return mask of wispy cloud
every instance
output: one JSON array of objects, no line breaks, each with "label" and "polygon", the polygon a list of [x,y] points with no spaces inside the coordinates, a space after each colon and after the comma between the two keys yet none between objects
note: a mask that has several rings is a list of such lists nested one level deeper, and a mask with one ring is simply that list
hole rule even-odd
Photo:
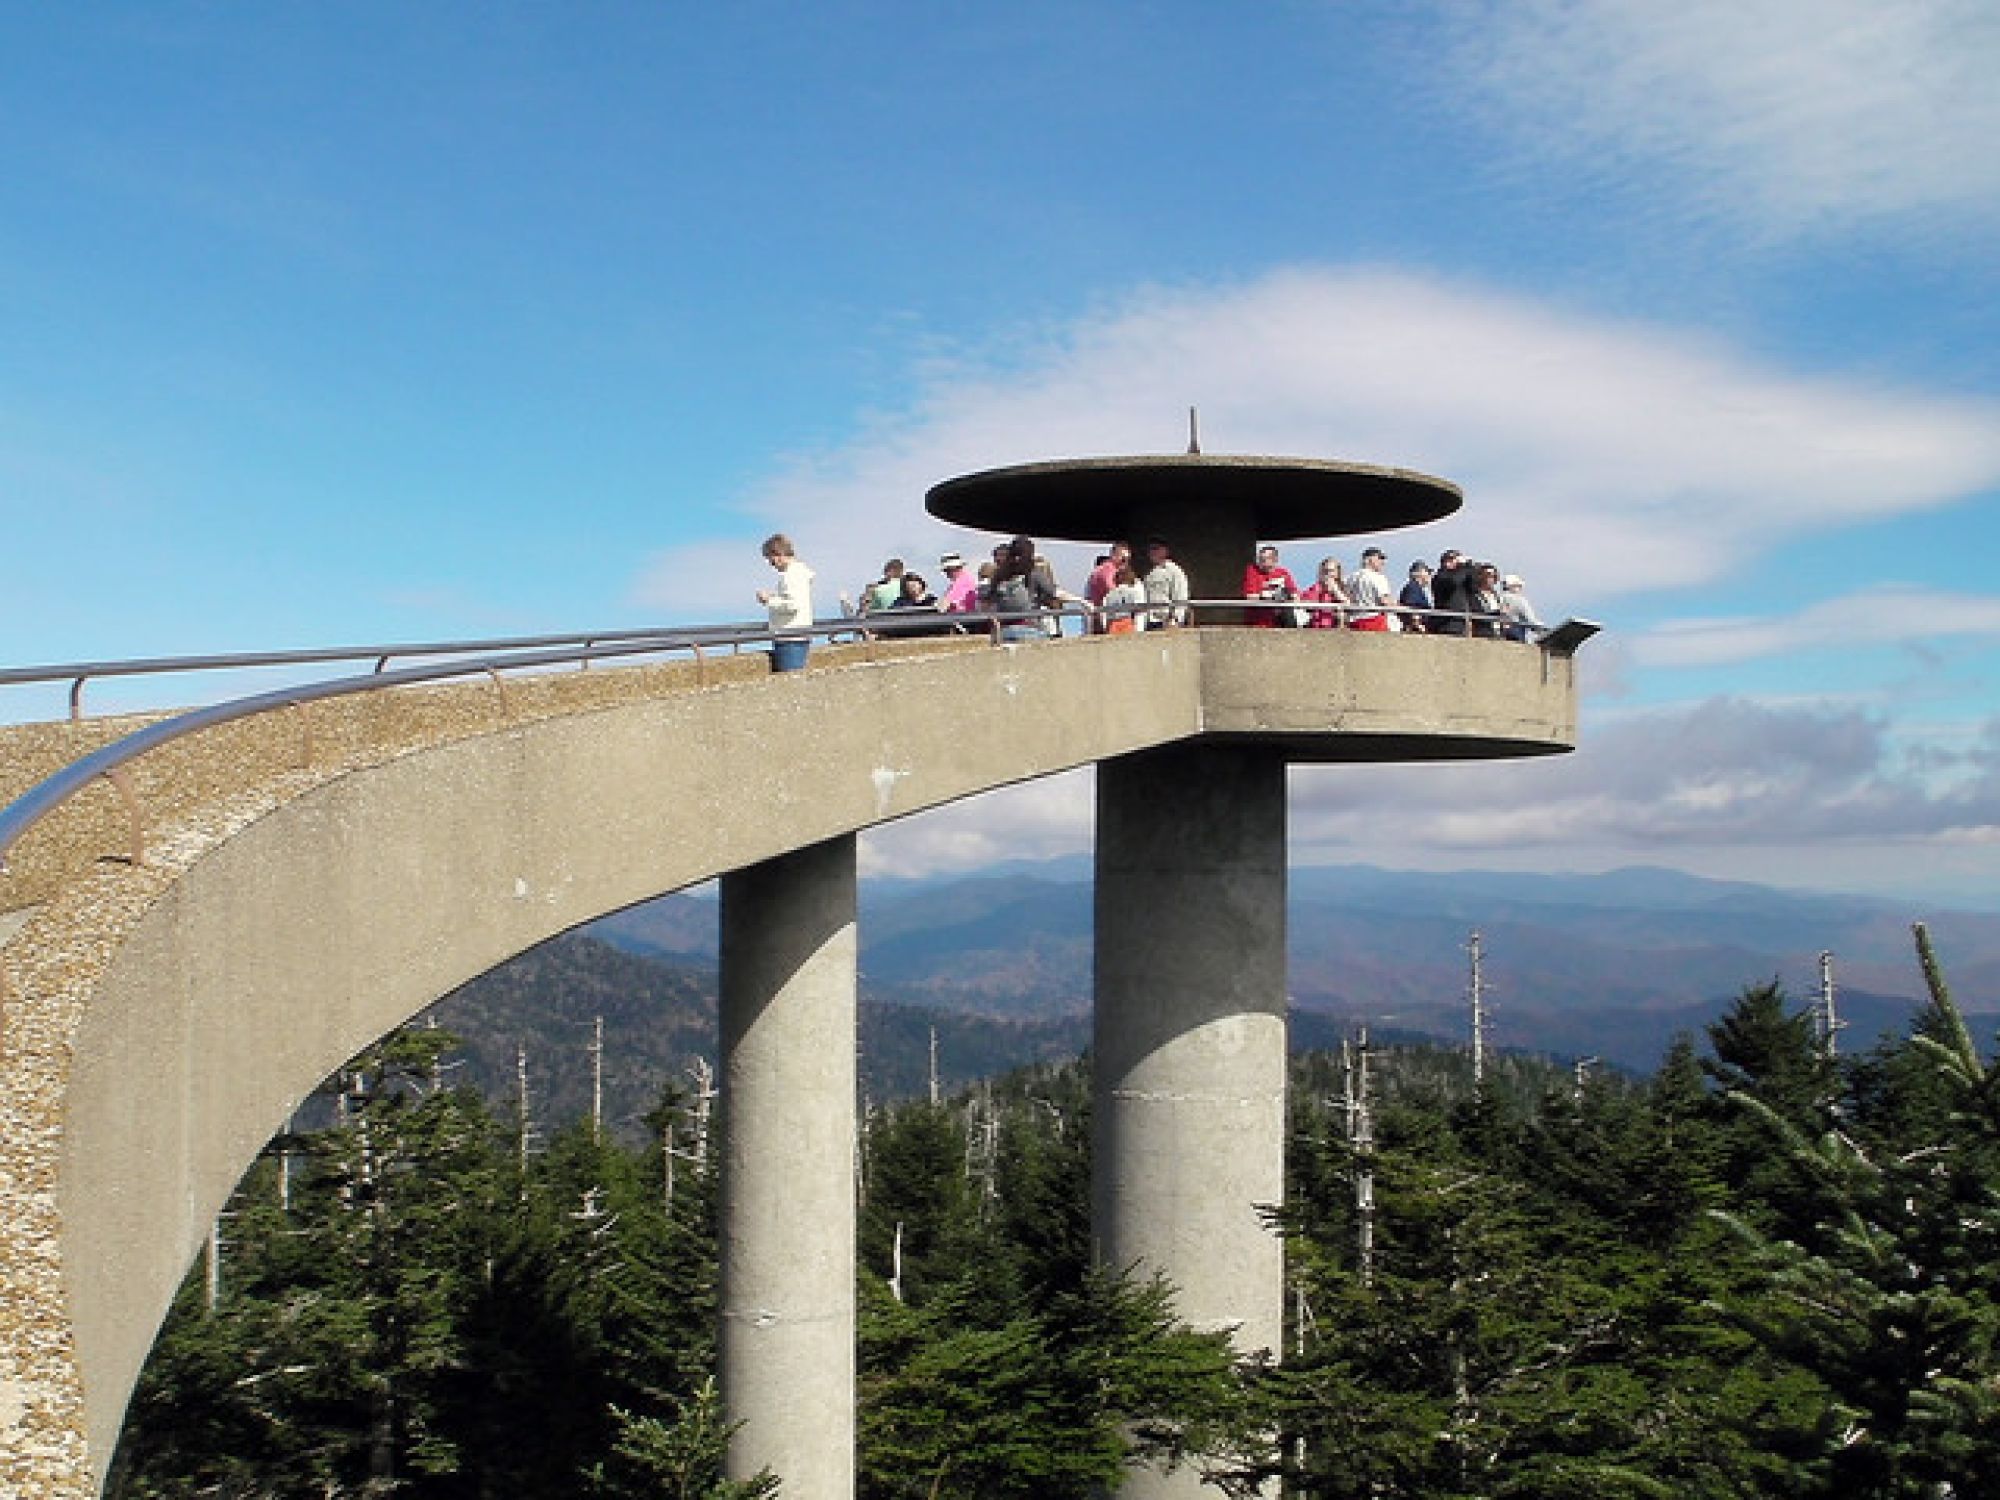
[{"label": "wispy cloud", "polygon": [[[1721,342],[1654,325],[1599,320],[1476,286],[1382,269],[1301,268],[1226,287],[1156,288],[1002,354],[936,364],[913,407],[834,451],[806,456],[743,501],[745,544],[782,525],[825,575],[858,582],[890,552],[922,557],[942,546],[983,546],[922,516],[921,496],[933,482],[968,470],[1047,457],[1179,450],[1186,406],[1197,403],[1211,451],[1327,454],[1425,469],[1463,484],[1468,502],[1462,516],[1398,540],[1413,554],[1447,542],[1490,555],[1526,575],[1539,604],[1559,612],[1705,582],[1796,535],[1947,505],[2000,483],[2000,404],[1793,373]],[[651,558],[634,588],[635,602],[696,615],[726,606],[740,612],[755,550],[728,560],[709,542]],[[1607,567],[1607,560],[1641,558],[1645,567]]]},{"label": "wispy cloud", "polygon": [[1089,852],[1094,840],[1094,778],[1086,769],[1008,788],[866,832],[859,843],[860,868],[865,875],[895,876],[979,870],[1012,860],[1038,860]]},{"label": "wispy cloud", "polygon": [[1860,647],[1936,642],[1943,639],[2000,637],[2000,596],[1960,594],[1908,585],[1887,585],[1821,601],[1788,616],[1687,619],[1668,622],[1641,636],[1630,648],[1637,664],[1648,667],[1708,667],[1812,651],[1849,650]]},{"label": "wispy cloud", "polygon": [[1428,767],[1377,768],[1312,779],[1295,801],[1295,836],[1300,846],[1328,851],[1358,844],[1357,808],[1394,806],[1398,839],[1445,855],[1497,851],[1624,850],[1628,857],[1694,847],[1785,846],[1800,849],[1839,843],[1868,847],[1938,843],[2000,844],[2000,720],[1988,723],[1972,746],[1945,758],[1906,755],[1880,717],[1849,707],[1778,706],[1721,698],[1625,716],[1589,735],[1574,757],[1454,768],[1445,776]]},{"label": "wispy cloud", "polygon": [[[1515,762],[1299,768],[1291,781],[1291,849],[1296,863],[1373,863],[1441,869],[1591,867],[1660,862],[1794,884],[1859,887],[1874,879],[1906,891],[1950,888],[1990,896],[1990,864],[2000,840],[2000,718],[1935,744],[1906,742],[1878,715],[1847,705],[1767,704],[1721,698],[1620,715],[1591,733],[1575,755]],[[1091,776],[1082,772],[1013,788],[873,831],[863,843],[871,872],[909,874],[980,869],[998,861],[1088,852],[1092,839]]]},{"label": "wispy cloud", "polygon": [[1557,0],[1489,0],[1473,7],[1447,10],[1457,74],[1500,106],[1500,117],[1538,150],[1607,180],[1644,167],[1650,182],[1715,213],[1779,234],[1890,221],[2000,217],[2000,88],[2000,11],[1987,0]]}]

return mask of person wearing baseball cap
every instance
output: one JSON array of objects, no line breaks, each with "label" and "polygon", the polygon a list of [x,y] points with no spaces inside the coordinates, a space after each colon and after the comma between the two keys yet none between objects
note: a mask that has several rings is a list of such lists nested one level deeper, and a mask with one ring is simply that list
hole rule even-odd
[{"label": "person wearing baseball cap", "polygon": [[1440,556],[1439,565],[1432,577],[1431,584],[1434,607],[1439,613],[1431,618],[1430,628],[1433,633],[1461,636],[1468,634],[1467,616],[1471,603],[1472,571],[1461,553],[1454,549],[1446,549]]},{"label": "person wearing baseball cap", "polygon": [[1348,582],[1348,593],[1358,612],[1349,617],[1349,628],[1366,631],[1384,632],[1400,628],[1399,620],[1386,608],[1394,602],[1394,595],[1384,568],[1387,556],[1380,547],[1370,546],[1361,553],[1360,566]]}]

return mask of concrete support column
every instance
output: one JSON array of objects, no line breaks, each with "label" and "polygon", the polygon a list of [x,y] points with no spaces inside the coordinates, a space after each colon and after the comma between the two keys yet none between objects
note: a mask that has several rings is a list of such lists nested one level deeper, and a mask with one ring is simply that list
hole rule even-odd
[{"label": "concrete support column", "polygon": [[780,1477],[787,1500],[851,1500],[854,1488],[855,1392],[856,876],[854,839],[848,835],[723,876],[721,884],[721,1094],[722,1146],[719,1356],[725,1413],[740,1426],[730,1441],[727,1471],[740,1480],[767,1466]]},{"label": "concrete support column", "polygon": [[[1239,596],[1246,567],[1253,561],[1258,540],[1253,513],[1247,505],[1232,505],[1223,497],[1210,496],[1195,500],[1155,500],[1133,511],[1124,527],[1137,567],[1145,570],[1147,538],[1157,534],[1167,540],[1173,556],[1187,574],[1192,598],[1203,599],[1232,599]],[[1196,614],[1196,624],[1227,624],[1241,616],[1212,610]]]},{"label": "concrete support column", "polygon": [[[1239,1353],[1282,1348],[1283,1246],[1257,1209],[1282,1202],[1286,1066],[1285,974],[1286,762],[1271,748],[1192,745],[1169,747],[1102,762],[1097,771],[1096,892],[1094,1229],[1099,1255],[1108,1264],[1164,1274],[1179,1290],[1179,1315],[1195,1327],[1230,1329]],[[1148,1500],[1212,1494],[1190,1474],[1136,1473],[1119,1493]]]}]

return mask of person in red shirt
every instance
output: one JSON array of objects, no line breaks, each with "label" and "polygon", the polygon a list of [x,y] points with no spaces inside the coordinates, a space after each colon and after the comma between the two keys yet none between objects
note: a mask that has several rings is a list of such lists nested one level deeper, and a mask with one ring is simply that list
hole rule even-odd
[{"label": "person in red shirt", "polygon": [[[1092,572],[1086,582],[1084,598],[1094,610],[1101,608],[1108,593],[1116,585],[1118,572],[1130,564],[1131,550],[1127,542],[1119,541],[1113,543],[1105,558]],[[1092,633],[1102,633],[1107,624],[1100,616],[1092,615],[1088,627]]]},{"label": "person in red shirt", "polygon": [[[1274,546],[1266,545],[1258,549],[1255,561],[1246,568],[1242,592],[1244,599],[1291,602],[1299,597],[1294,577],[1279,563],[1279,550]],[[1264,628],[1291,623],[1290,611],[1272,608],[1246,611],[1246,623]]]}]

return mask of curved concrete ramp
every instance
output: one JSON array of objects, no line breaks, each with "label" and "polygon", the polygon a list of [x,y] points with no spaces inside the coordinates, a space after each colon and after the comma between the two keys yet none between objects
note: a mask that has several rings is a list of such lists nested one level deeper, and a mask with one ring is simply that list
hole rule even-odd
[{"label": "curved concrete ramp", "polygon": [[[381,695],[323,716],[300,751],[300,726],[281,714],[237,734],[230,754],[190,748],[182,772],[153,770],[143,792],[175,818],[151,831],[145,863],[78,859],[58,830],[19,872],[11,908],[33,907],[0,956],[0,1492],[35,1500],[96,1494],[131,1390],[171,1297],[229,1191],[294,1107],[338,1064],[460,984],[559,932],[635,902],[854,831],[1004,785],[1203,735],[1274,742],[1292,759],[1513,756],[1567,750],[1575,743],[1573,664],[1524,645],[1339,632],[1200,630],[994,649],[968,641],[820,652],[808,672],[766,677],[759,659],[694,668],[622,669]],[[79,816],[100,838],[102,809]]]}]

